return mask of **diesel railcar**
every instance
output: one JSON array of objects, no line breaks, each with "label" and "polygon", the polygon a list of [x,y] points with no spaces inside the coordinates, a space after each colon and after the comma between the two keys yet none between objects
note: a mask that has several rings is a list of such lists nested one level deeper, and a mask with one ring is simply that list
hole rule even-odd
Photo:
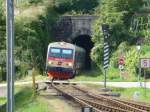
[{"label": "diesel railcar", "polygon": [[48,76],[52,78],[52,80],[56,79],[63,80],[70,79],[74,77],[78,72],[80,69],[84,67],[85,51],[83,48],[77,46],[70,43],[64,42],[53,42],[48,45],[47,55],[46,64],[46,69]]}]

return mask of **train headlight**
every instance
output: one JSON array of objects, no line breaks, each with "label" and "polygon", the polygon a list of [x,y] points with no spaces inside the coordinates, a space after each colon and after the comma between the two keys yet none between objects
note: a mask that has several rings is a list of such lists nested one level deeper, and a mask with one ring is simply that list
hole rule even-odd
[{"label": "train headlight", "polygon": [[68,66],[72,66],[73,64],[72,63],[68,63]]},{"label": "train headlight", "polygon": [[61,46],[65,45],[65,42],[61,42],[60,45],[63,45]]},{"label": "train headlight", "polygon": [[53,64],[53,62],[51,61],[47,62],[50,64]]}]

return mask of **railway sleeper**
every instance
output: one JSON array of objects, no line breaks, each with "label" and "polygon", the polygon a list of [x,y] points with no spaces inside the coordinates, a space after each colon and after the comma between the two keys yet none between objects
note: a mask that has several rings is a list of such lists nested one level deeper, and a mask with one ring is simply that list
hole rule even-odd
[{"label": "railway sleeper", "polygon": [[129,111],[138,112],[146,112],[148,111],[144,111],[144,110],[133,107],[130,105],[125,104],[112,99],[113,98],[108,97],[110,98],[105,97],[101,95],[97,95],[93,93],[79,87],[75,86],[72,86],[75,88],[82,91],[87,93],[88,95],[92,97],[100,100],[104,100],[110,103],[110,105],[114,104],[112,105],[118,107],[125,109]]},{"label": "railway sleeper", "polygon": [[[71,86],[73,87],[74,87],[74,88],[86,93],[88,95],[92,97],[100,100],[103,100],[108,101],[106,102],[113,106],[118,107],[121,109],[127,110],[129,112],[129,111],[136,112],[148,112],[134,107],[133,107],[130,105],[125,104],[115,100],[111,99],[110,100],[110,96],[109,98],[99,95],[94,94],[90,92],[88,92],[88,91],[75,86]],[[61,91],[65,94],[69,94],[65,92],[64,92],[63,88]],[[71,95],[70,93],[69,95],[70,97]],[[72,96],[73,97],[74,97],[76,96]]]},{"label": "railway sleeper", "polygon": [[87,106],[92,107],[92,108],[94,111],[95,112],[103,112],[101,111],[96,108],[94,108],[94,107],[79,99],[67,93],[60,89],[55,86],[53,86],[53,87],[64,95],[64,97],[71,99],[70,98],[74,100],[83,106]]},{"label": "railway sleeper", "polygon": [[130,105],[125,104],[118,101],[114,100],[109,97],[109,99],[105,97],[98,95],[89,94],[91,97],[96,98],[100,100],[101,100],[101,97],[106,99],[110,105],[122,108],[122,109],[126,109],[126,110],[134,112],[148,112],[134,107],[133,107]]},{"label": "railway sleeper", "polygon": [[112,112],[129,112],[129,111],[122,109],[109,106],[107,106],[103,104],[98,103],[94,101],[92,101],[85,99],[80,98],[81,100],[86,102],[94,107],[95,107],[103,111]]},{"label": "railway sleeper", "polygon": [[124,103],[128,105],[130,105],[136,108],[140,108],[138,109],[144,110],[150,112],[150,106],[136,103],[132,102],[125,101],[118,99],[114,99],[120,102]]}]

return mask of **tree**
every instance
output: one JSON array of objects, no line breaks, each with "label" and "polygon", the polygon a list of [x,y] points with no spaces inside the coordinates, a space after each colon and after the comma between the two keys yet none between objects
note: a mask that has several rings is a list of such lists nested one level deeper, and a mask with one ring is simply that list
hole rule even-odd
[{"label": "tree", "polygon": [[5,72],[4,74],[6,63],[6,58],[5,53],[6,55],[5,51],[6,53],[5,49],[7,48],[5,48],[6,46],[5,42],[6,44],[5,39],[6,41],[5,37],[6,33],[5,35],[6,31],[5,17],[4,14],[4,1],[2,0],[0,0],[0,58],[1,56],[0,61],[0,77],[2,77],[2,79],[6,79]]},{"label": "tree", "polygon": [[97,54],[96,52],[99,51],[99,54],[102,54],[103,50],[103,35],[101,29],[100,29],[102,24],[105,24],[103,23],[110,25],[110,32],[111,36],[110,38],[111,46],[110,48],[112,52],[117,49],[118,46],[121,42],[126,41],[132,41],[132,39],[133,35],[131,35],[129,30],[130,26],[131,18],[135,11],[138,11],[139,9],[142,5],[142,1],[140,0],[102,0],[100,5],[96,8],[95,13],[96,11],[95,15],[98,15],[100,18],[94,22],[93,27],[93,32],[94,32],[92,37],[93,37],[92,39],[94,43],[95,44],[93,49],[92,50],[91,56],[94,62],[99,66],[100,66],[102,61],[96,61],[98,60],[102,60],[102,56]]},{"label": "tree", "polygon": [[60,13],[64,13],[72,11],[74,12],[74,11],[78,13],[87,14],[92,14],[95,8],[99,3],[100,0],[54,0],[55,2],[55,7],[56,11],[58,11]]},{"label": "tree", "polygon": [[0,50],[5,49],[5,40],[6,26],[5,22],[4,9],[4,1],[2,0],[0,0],[0,42],[1,42],[0,46]]}]

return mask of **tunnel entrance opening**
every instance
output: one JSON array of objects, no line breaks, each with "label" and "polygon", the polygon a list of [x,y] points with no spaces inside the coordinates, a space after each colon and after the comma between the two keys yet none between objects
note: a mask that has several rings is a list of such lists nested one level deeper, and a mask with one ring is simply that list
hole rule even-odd
[{"label": "tunnel entrance opening", "polygon": [[91,40],[91,36],[87,35],[80,35],[74,39],[72,43],[76,45],[85,49],[86,50],[85,63],[85,70],[90,70],[91,68],[91,61],[90,54],[91,50],[93,47],[93,42]]}]

